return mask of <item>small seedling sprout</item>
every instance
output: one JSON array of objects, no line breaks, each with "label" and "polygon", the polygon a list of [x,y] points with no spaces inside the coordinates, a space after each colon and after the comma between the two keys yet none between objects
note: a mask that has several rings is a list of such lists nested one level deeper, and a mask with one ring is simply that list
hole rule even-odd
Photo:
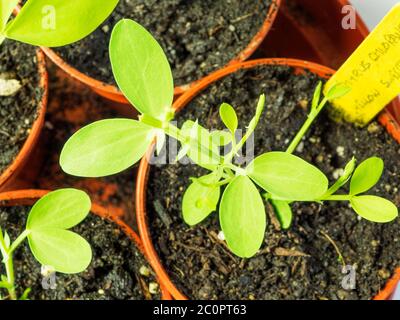
[{"label": "small seedling sprout", "polygon": [[[356,167],[354,157],[347,165],[342,176],[330,187],[327,176],[315,166],[292,154],[320,112],[329,101],[345,95],[350,89],[339,84],[335,86],[321,99],[322,83],[318,83],[307,119],[285,152],[281,151],[268,152],[258,156],[248,165],[244,167],[235,164],[234,159],[256,128],[265,106],[265,95],[260,96],[253,118],[248,125],[246,134],[237,142],[235,135],[238,126],[238,119],[234,108],[225,102],[219,108],[220,117],[229,132],[220,130],[210,132],[196,121],[188,120],[179,128],[172,123],[174,112],[172,108],[173,94],[173,82],[172,73],[166,57],[160,46],[147,30],[132,20],[122,20],[114,28],[111,39],[110,54],[114,76],[122,92],[141,114],[139,120],[119,119],[101,120],[81,129],[68,140],[61,153],[60,164],[64,171],[72,175],[86,177],[102,177],[120,172],[131,166],[143,157],[155,135],[160,140],[156,149],[160,150],[166,135],[179,141],[181,145],[177,160],[187,155],[194,163],[210,171],[205,176],[192,178],[192,182],[184,194],[182,206],[183,218],[188,225],[197,225],[218,208],[220,224],[228,246],[236,255],[247,258],[256,254],[264,241],[266,225],[265,201],[270,201],[284,230],[289,228],[292,221],[291,203],[302,202],[348,201],[359,215],[368,220],[378,222],[389,222],[397,217],[398,211],[395,205],[386,199],[370,195],[363,195],[377,183],[383,171],[383,161],[375,157],[369,158]],[[228,155],[221,155],[219,147],[231,143],[232,147]],[[336,193],[350,180],[350,190],[348,194]]]},{"label": "small seedling sprout", "polygon": [[91,203],[89,198],[84,192],[73,189],[62,189],[49,193],[36,202],[31,209],[28,216],[25,230],[12,242],[10,237],[7,232],[0,227],[0,248],[2,259],[6,273],[5,275],[0,275],[0,288],[7,290],[9,299],[16,300],[16,299],[27,300],[30,289],[28,287],[19,298],[16,289],[13,259],[14,253],[27,238],[32,253],[36,260],[42,265],[51,267],[54,271],[69,274],[79,273],[85,270],[91,262],[92,256],[92,252],[89,243],[79,235],[69,230],[84,220],[90,211]]}]

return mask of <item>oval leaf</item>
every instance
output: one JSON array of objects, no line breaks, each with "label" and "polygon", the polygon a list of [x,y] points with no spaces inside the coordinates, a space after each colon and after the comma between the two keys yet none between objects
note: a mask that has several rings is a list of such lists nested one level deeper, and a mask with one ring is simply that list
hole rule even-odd
[{"label": "oval leaf", "polygon": [[54,47],[66,45],[77,41],[85,37],[94,31],[112,12],[118,3],[118,0],[54,0],[50,1],[46,0],[29,0],[23,7],[21,11],[13,21],[9,23],[5,30],[6,37],[12,39],[38,46]]},{"label": "oval leaf", "polygon": [[284,229],[289,229],[290,226],[292,222],[293,216],[291,208],[288,202],[284,201],[276,200],[271,199],[271,202],[283,230]]},{"label": "oval leaf", "polygon": [[398,215],[398,209],[393,203],[386,199],[380,197],[367,195],[365,196],[354,196],[350,201],[353,209],[362,217],[370,221],[381,223],[386,223],[391,221],[395,219]]},{"label": "oval leaf", "polygon": [[219,211],[221,227],[226,239],[228,246],[234,254],[240,257],[247,258],[251,257],[257,253],[261,246],[265,235],[266,223],[266,216],[263,201],[256,187],[248,177],[244,176],[237,176],[227,187],[224,192],[221,201]]},{"label": "oval leaf", "polygon": [[150,115],[163,121],[171,112],[174,91],[172,73],[169,63],[161,47],[158,43],[147,30],[137,23],[131,20],[124,19],[119,22],[113,30],[110,42],[110,58],[115,79],[119,87],[126,97],[141,113]]},{"label": "oval leaf", "polygon": [[145,153],[153,138],[153,128],[138,121],[127,119],[110,119],[95,122],[81,129],[77,132],[67,141],[61,153],[60,160],[60,165],[65,172],[72,175],[84,177],[100,177],[110,175],[121,172],[136,163]]},{"label": "oval leaf", "polygon": [[282,152],[269,152],[258,157],[248,166],[246,170],[248,174],[257,184],[277,198],[281,200],[302,201],[313,200],[317,199],[323,195],[328,189],[328,179],[319,169],[298,157],[288,153]]},{"label": "oval leaf", "polygon": [[92,257],[92,252],[89,243],[79,235],[67,230],[51,228],[43,228],[41,229],[32,231],[28,236],[29,245],[34,256],[42,265],[51,266],[58,272],[60,272],[68,274],[79,273],[85,270],[90,264]]},{"label": "oval leaf", "polygon": [[91,207],[91,202],[89,197],[85,192],[74,189],[61,189],[50,193],[49,193],[36,202],[30,212],[27,221],[27,229],[31,231],[42,228],[53,228],[68,229],[73,227],[85,219],[89,212]]},{"label": "oval leaf", "polygon": [[382,174],[384,168],[384,164],[382,159],[375,157],[371,157],[360,164],[356,169],[351,179],[350,186],[350,194],[354,195],[362,193],[367,191],[373,187],[379,180]]},{"label": "oval leaf", "polygon": [[183,197],[182,207],[182,211],[184,220],[188,225],[192,226],[197,224],[204,220],[211,213],[216,210],[216,209],[220,195],[220,186],[207,185],[207,184],[216,183],[215,178],[215,174],[209,174],[211,175],[204,176],[194,180],[188,188],[185,193]]},{"label": "oval leaf", "polygon": [[233,134],[235,134],[235,132],[238,126],[238,120],[237,115],[233,107],[227,103],[223,103],[220,107],[219,111],[221,119],[225,125],[231,132]]}]

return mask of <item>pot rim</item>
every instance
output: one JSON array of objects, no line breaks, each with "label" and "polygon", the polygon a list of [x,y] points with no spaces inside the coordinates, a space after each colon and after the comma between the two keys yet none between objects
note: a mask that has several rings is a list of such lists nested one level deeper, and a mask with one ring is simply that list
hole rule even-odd
[{"label": "pot rim", "polygon": [[37,110],[37,117],[32,126],[29,134],[27,138],[22,147],[15,158],[12,162],[0,176],[0,189],[4,188],[6,184],[10,182],[21,169],[28,159],[29,156],[33,150],[38,140],[44,124],[45,117],[48,99],[48,75],[46,67],[45,54],[38,48],[36,52],[37,59],[38,71],[40,79],[39,82],[39,86],[43,91],[42,98],[38,105]]},{"label": "pot rim", "polygon": [[[121,219],[113,214],[107,209],[93,202],[91,208],[91,213],[96,215],[117,225],[125,234],[135,245],[143,255],[146,261],[150,264],[145,252],[142,242],[140,238],[134,230],[129,226]],[[21,201],[25,204],[36,201],[52,191],[49,190],[35,189],[25,189],[27,190],[9,191],[0,193],[0,206],[14,206],[22,203]],[[170,294],[159,280],[156,274],[156,278],[160,285],[161,292],[161,296],[162,300],[171,300],[172,298]]]},{"label": "pot rim", "polygon": [[[139,232],[143,245],[153,269],[157,274],[160,280],[175,299],[180,300],[185,300],[189,299],[175,286],[163,265],[159,256],[154,247],[147,219],[146,200],[146,192],[150,166],[148,160],[153,152],[154,142],[148,149],[146,154],[140,162],[136,183],[136,213]],[[177,99],[173,106],[176,111],[178,111],[185,107],[191,100],[205,89],[215,82],[241,69],[249,69],[261,65],[286,65],[294,68],[296,72],[300,72],[309,71],[318,75],[326,78],[335,73],[335,70],[315,63],[303,60],[279,58],[266,58],[262,59],[252,60],[227,67],[207,77]],[[400,143],[400,127],[385,109],[378,118],[380,122],[396,140]],[[400,280],[400,266],[385,286],[372,300],[386,300],[391,296],[397,284]]]},{"label": "pot rim", "polygon": [[[83,83],[100,95],[116,102],[128,104],[130,103],[128,101],[120,90],[116,86],[108,84],[85,74],[63,60],[55,51],[49,48],[42,47],[42,49],[50,60],[51,60],[61,69],[73,78]],[[250,41],[246,47],[227,63],[227,66],[244,61],[252,55],[261,44],[272,27],[280,8],[282,0],[272,0],[271,5],[264,21],[259,30]],[[176,86],[174,89],[174,97],[179,96],[194,86],[208,75],[207,75],[199,79],[184,85]],[[219,70],[225,68],[221,66],[221,68],[210,73],[211,74]]]}]

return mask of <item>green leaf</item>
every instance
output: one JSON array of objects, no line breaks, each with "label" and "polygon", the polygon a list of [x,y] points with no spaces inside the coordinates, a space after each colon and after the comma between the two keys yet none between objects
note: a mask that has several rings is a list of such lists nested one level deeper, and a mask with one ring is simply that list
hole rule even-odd
[{"label": "green leaf", "polygon": [[72,175],[84,177],[100,177],[118,173],[126,169],[134,164],[142,158],[152,141],[154,134],[153,128],[138,121],[127,119],[110,119],[95,122],[81,129],[70,138],[65,145],[61,153],[60,160],[60,165],[65,172]]},{"label": "green leaf", "polygon": [[31,288],[26,288],[28,289],[25,289],[23,293],[19,299],[19,300],[23,301],[25,300],[29,300],[29,295],[31,291]]},{"label": "green leaf", "polygon": [[322,81],[319,81],[317,86],[314,92],[312,103],[312,109],[316,109],[318,107],[320,100],[322,88]]},{"label": "green leaf", "polygon": [[381,223],[386,223],[391,221],[395,219],[398,215],[398,209],[393,203],[386,199],[380,197],[374,196],[364,195],[366,196],[356,196],[352,197],[351,201],[352,208],[362,217],[370,221]]},{"label": "green leaf", "polygon": [[216,210],[216,209],[220,195],[220,187],[210,184],[217,183],[216,179],[216,175],[213,173],[194,180],[188,188],[185,193],[183,197],[182,207],[182,211],[184,220],[188,225],[192,226],[197,224],[204,220],[209,214]]},{"label": "green leaf", "polygon": [[131,20],[125,19],[119,22],[114,28],[111,38],[110,45],[110,58],[115,79],[119,87],[126,97],[141,113],[150,115],[160,120],[165,120],[171,114],[174,91],[172,72],[168,61],[162,48],[147,30],[137,23]]},{"label": "green leaf", "polygon": [[342,97],[349,93],[351,90],[351,88],[345,85],[341,84],[334,84],[328,91],[328,92],[325,97],[326,97],[327,100],[331,101]]},{"label": "green leaf", "polygon": [[0,3],[0,31],[3,31],[14,9],[18,4],[19,0],[2,0]]},{"label": "green leaf", "polygon": [[186,138],[189,148],[187,152],[187,156],[194,162],[200,166],[213,171],[220,162],[220,157],[218,145],[215,144],[209,131],[200,125],[196,122],[189,120],[183,124],[181,131],[182,135]]},{"label": "green leaf", "polygon": [[323,197],[331,195],[337,191],[340,188],[347,183],[351,176],[354,171],[355,167],[356,159],[353,157],[345,166],[343,175],[336,181],[332,187],[330,187],[326,194]]},{"label": "green leaf", "polygon": [[68,229],[73,227],[85,219],[89,212],[91,207],[91,202],[89,197],[85,192],[75,189],[61,189],[49,193],[35,203],[30,212],[27,221],[27,230],[35,230],[43,228],[55,228]]},{"label": "green leaf", "polygon": [[328,189],[328,179],[319,169],[298,157],[288,153],[282,152],[270,152],[262,155],[253,160],[246,169],[247,174],[262,188],[272,194],[275,199],[283,200],[302,201],[308,201],[317,199],[323,195]]},{"label": "green leaf", "polygon": [[211,134],[212,144],[215,145],[220,146],[224,146],[232,142],[232,136],[229,132],[217,130],[216,131],[212,131]]},{"label": "green leaf", "polygon": [[350,184],[350,194],[354,195],[362,193],[367,191],[373,187],[379,180],[382,174],[384,167],[383,160],[377,157],[371,157],[361,163],[356,169],[352,177]]},{"label": "green leaf", "polygon": [[236,130],[238,126],[238,120],[237,115],[233,107],[226,103],[222,103],[219,110],[220,116],[222,121],[234,136]]},{"label": "green leaf", "polygon": [[256,187],[248,177],[244,176],[237,176],[226,188],[222,197],[219,209],[221,227],[226,239],[228,247],[232,250],[233,253],[240,257],[247,258],[254,256],[262,245],[265,234],[266,224],[266,216],[263,201]]},{"label": "green leaf", "polygon": [[42,228],[38,229],[32,230],[28,236],[29,244],[32,252],[35,257],[42,265],[51,266],[58,272],[60,272],[68,274],[79,273],[85,270],[90,264],[92,257],[92,252],[90,246],[86,240],[79,235],[67,230],[52,228]]},{"label": "green leaf", "polygon": [[5,33],[6,37],[12,39],[38,46],[54,47],[66,45],[77,41],[85,37],[94,31],[112,12],[118,3],[118,0],[51,0],[29,0],[23,7],[21,11],[13,21],[6,26]]},{"label": "green leaf", "polygon": [[284,229],[289,229],[290,226],[292,222],[293,216],[293,214],[290,206],[288,202],[284,201],[271,199],[271,202],[283,230]]},{"label": "green leaf", "polygon": [[11,241],[8,233],[5,231],[4,234],[4,241],[6,248],[9,248],[11,243]]}]

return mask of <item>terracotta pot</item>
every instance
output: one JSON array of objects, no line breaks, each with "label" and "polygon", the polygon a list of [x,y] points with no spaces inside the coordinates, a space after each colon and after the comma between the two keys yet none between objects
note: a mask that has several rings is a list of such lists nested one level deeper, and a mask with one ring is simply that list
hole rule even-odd
[{"label": "terracotta pot", "polygon": [[[139,168],[136,187],[136,209],[137,221],[140,235],[143,242],[144,248],[153,268],[157,274],[160,280],[166,287],[175,299],[183,300],[188,298],[180,292],[171,280],[160,259],[153,245],[149,228],[146,207],[146,196],[147,184],[150,167],[148,160],[153,152],[154,145],[149,148],[146,156],[142,158]],[[329,78],[335,71],[329,68],[314,63],[293,59],[260,59],[246,62],[231,66],[217,72],[207,77],[196,86],[181,96],[174,104],[174,108],[178,111],[183,108],[196,96],[202,91],[218,80],[241,69],[247,69],[261,65],[285,65],[293,67],[296,73],[302,73],[307,70],[316,74],[324,78]],[[383,111],[379,119],[392,135],[400,144],[400,132],[399,127],[392,117],[387,111]],[[390,297],[394,290],[395,286],[400,281],[400,268],[385,287],[374,299],[382,300]]]},{"label": "terracotta pot", "polygon": [[12,188],[14,181],[28,159],[29,156],[33,150],[39,138],[44,122],[48,97],[48,75],[46,69],[44,53],[39,49],[37,50],[38,70],[40,77],[39,87],[43,91],[43,95],[37,109],[37,117],[33,124],[30,132],[26,140],[18,154],[11,164],[0,176],[0,191],[3,190]]},{"label": "terracotta pot", "polygon": [[[0,193],[0,206],[32,205],[39,199],[51,191],[45,190],[20,190],[18,191],[12,191]],[[96,215],[111,222],[116,224],[125,234],[129,238],[130,238],[143,255],[146,257],[142,243],[138,235],[125,223],[120,219],[114,215],[110,214],[109,210],[106,209],[94,203],[92,205],[91,212]],[[169,293],[165,288],[161,282],[160,284],[161,292],[161,296],[163,300],[171,300],[171,297]]]},{"label": "terracotta pot", "polygon": [[[322,1],[308,0],[283,0],[273,28],[266,39],[260,47],[262,53],[267,57],[284,57],[300,59],[316,62],[337,70],[369,34],[369,30],[359,15],[356,12],[356,28],[347,30],[343,29],[341,23],[344,16],[341,12],[343,7],[351,3],[347,0],[326,0]],[[396,99],[387,107],[392,114],[400,124],[400,99]],[[281,36],[285,33],[285,37]]]},{"label": "terracotta pot", "polygon": [[[57,54],[52,50],[48,48],[41,48],[52,61],[69,75],[79,81],[84,83],[100,95],[113,101],[120,103],[129,103],[127,100],[117,87],[102,82],[84,74],[67,63]],[[227,64],[230,65],[244,61],[252,55],[254,51],[258,48],[271,28],[279,10],[281,0],[274,0],[264,22],[260,29],[250,42],[247,47]],[[196,84],[199,80],[185,85],[175,87],[174,93],[176,97],[187,91]]]}]

